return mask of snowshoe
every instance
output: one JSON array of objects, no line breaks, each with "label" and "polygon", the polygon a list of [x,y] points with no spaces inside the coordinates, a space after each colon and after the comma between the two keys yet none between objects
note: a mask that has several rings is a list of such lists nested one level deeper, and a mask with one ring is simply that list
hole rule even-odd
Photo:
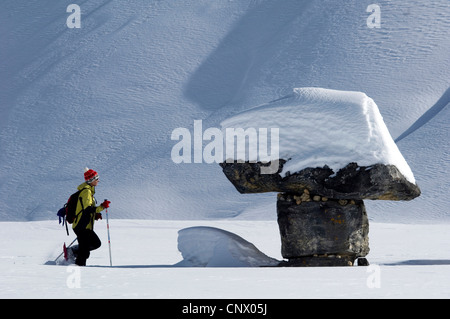
[{"label": "snowshoe", "polygon": [[67,262],[68,260],[68,253],[65,243],[63,245],[63,250],[64,258]]},{"label": "snowshoe", "polygon": [[63,249],[63,256],[64,258],[60,264],[66,265],[75,264],[76,256],[76,254],[78,246],[71,247],[67,248],[64,242]]}]

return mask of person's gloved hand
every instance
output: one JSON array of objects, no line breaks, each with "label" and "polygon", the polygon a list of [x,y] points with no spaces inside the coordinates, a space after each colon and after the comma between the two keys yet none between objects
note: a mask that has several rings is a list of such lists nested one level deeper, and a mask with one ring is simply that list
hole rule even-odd
[{"label": "person's gloved hand", "polygon": [[105,199],[103,203],[100,205],[103,206],[105,208],[109,208],[109,205],[111,202]]},{"label": "person's gloved hand", "polygon": [[96,213],[95,218],[96,222],[98,219],[102,219],[102,214],[100,213]]}]

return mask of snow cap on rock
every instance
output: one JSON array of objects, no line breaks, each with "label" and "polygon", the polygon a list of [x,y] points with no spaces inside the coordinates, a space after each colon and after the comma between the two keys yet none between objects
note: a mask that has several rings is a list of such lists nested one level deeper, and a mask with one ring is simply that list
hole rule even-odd
[{"label": "snow cap on rock", "polygon": [[[228,128],[241,128],[245,130],[253,128],[279,128],[278,143],[271,143],[271,151],[287,161],[280,175],[284,178],[288,172],[293,173],[298,172],[306,168],[324,167],[326,165],[336,173],[350,163],[356,163],[361,167],[370,167],[376,164],[395,165],[399,171],[410,182],[415,184],[415,179],[412,171],[391,136],[376,103],[363,92],[334,90],[324,88],[309,87],[305,88],[295,88],[291,94],[271,102],[248,109],[220,122],[225,136]],[[230,157],[234,160],[251,161],[258,161],[260,143],[249,143],[248,151],[232,153]]]}]

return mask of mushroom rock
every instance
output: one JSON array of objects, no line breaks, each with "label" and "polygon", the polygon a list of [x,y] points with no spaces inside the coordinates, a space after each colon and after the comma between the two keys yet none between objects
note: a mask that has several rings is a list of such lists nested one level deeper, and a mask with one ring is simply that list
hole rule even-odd
[{"label": "mushroom rock", "polygon": [[[367,215],[363,200],[411,200],[420,195],[420,190],[416,183],[412,172],[393,140],[374,101],[363,93],[312,88],[294,89],[293,94],[264,105],[242,112],[222,122],[222,130],[235,133],[232,142],[235,138],[248,148],[244,151],[227,153],[227,160],[220,164],[225,175],[240,193],[278,192],[277,213],[282,245],[282,255],[289,261],[282,261],[281,266],[333,266],[352,265],[356,259],[365,257],[369,251],[368,236],[369,228]],[[276,129],[275,139],[270,139],[269,146],[267,136],[259,136],[259,140],[245,135],[250,133],[255,131],[267,132],[269,128]],[[227,134],[227,146],[231,144]]]}]

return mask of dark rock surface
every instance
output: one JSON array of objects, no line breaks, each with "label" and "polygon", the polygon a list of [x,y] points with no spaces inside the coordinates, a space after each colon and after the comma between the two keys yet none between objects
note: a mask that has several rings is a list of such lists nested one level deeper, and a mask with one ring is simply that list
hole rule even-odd
[{"label": "dark rock surface", "polygon": [[288,174],[284,177],[280,176],[285,160],[280,160],[278,172],[274,174],[260,174],[261,167],[268,164],[246,162],[242,163],[220,163],[225,175],[240,193],[284,192],[301,194],[306,189],[312,193],[330,198],[360,200],[364,199],[381,200],[410,200],[419,196],[421,192],[418,186],[408,181],[394,165],[377,164],[365,167],[352,163],[341,169],[336,173],[328,167],[307,168],[292,174]]},{"label": "dark rock surface", "polygon": [[363,200],[331,200],[327,198],[305,192],[301,195],[285,194],[278,194],[277,213],[282,245],[282,256],[294,265],[324,265],[350,265],[356,258],[366,256],[369,251],[369,242],[368,237],[369,227],[368,220]]}]

